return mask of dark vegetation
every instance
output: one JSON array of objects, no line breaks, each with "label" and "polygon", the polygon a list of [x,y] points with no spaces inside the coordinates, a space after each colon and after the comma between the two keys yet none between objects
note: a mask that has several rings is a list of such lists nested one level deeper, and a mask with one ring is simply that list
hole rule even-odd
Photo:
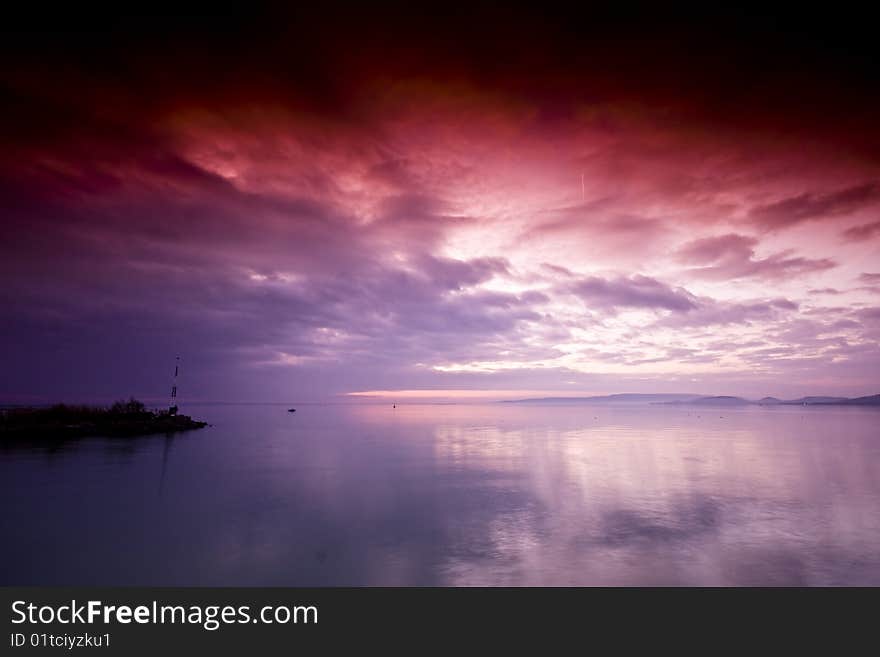
[{"label": "dark vegetation", "polygon": [[108,408],[91,406],[59,404],[45,408],[14,408],[0,411],[0,440],[9,441],[20,439],[35,439],[58,440],[91,436],[126,437],[153,434],[167,434],[201,428],[208,424],[184,415],[173,415],[165,411],[149,411],[142,402],[132,398],[127,401],[118,401]]}]

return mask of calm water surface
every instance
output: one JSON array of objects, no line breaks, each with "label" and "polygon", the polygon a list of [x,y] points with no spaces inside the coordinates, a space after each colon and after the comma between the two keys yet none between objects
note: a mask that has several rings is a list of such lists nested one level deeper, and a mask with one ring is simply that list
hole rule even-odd
[{"label": "calm water surface", "polygon": [[295,415],[276,405],[186,407],[184,411],[215,425],[194,433],[123,440],[88,439],[56,448],[0,448],[0,584],[250,585],[880,585],[880,410],[851,408],[797,408],[697,409],[682,407],[451,405],[357,406],[301,405]]}]

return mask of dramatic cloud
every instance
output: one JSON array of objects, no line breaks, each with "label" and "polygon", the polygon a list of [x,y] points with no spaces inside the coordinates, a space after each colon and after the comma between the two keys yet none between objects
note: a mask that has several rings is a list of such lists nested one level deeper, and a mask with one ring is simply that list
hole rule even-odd
[{"label": "dramatic cloud", "polygon": [[871,182],[824,194],[804,193],[764,205],[756,206],[750,210],[749,217],[756,224],[767,229],[782,229],[809,220],[830,218],[851,213],[864,207],[880,203],[880,184]]},{"label": "dramatic cloud", "polygon": [[702,238],[685,244],[679,251],[679,258],[683,263],[701,266],[690,269],[689,274],[698,277],[719,280],[724,280],[748,277],[755,277],[771,280],[778,280],[834,268],[836,264],[831,258],[813,259],[792,256],[792,249],[769,255],[765,258],[756,258],[754,248],[759,242],[757,238],[734,234],[728,234],[723,236]]},{"label": "dramatic cloud", "polygon": [[587,306],[605,309],[630,308],[663,309],[678,312],[684,312],[694,309],[696,305],[692,296],[686,290],[673,288],[657,280],[644,276],[637,275],[632,277],[619,277],[613,280],[607,280],[596,276],[588,277],[567,285],[566,289],[583,299]]},{"label": "dramatic cloud", "polygon": [[[98,399],[127,394],[161,397],[175,356],[182,355],[184,398],[266,400],[318,399],[368,390],[547,390],[576,393],[701,390],[742,394],[873,393],[878,383],[876,305],[880,274],[864,271],[880,258],[877,103],[873,88],[853,81],[875,73],[853,61],[863,44],[846,39],[816,61],[839,64],[832,74],[800,78],[801,65],[773,58],[779,34],[752,33],[749,47],[760,67],[732,60],[722,38],[706,44],[662,12],[645,22],[599,15],[590,24],[544,23],[510,8],[499,23],[496,12],[474,8],[448,18],[381,16],[354,9],[345,20],[307,8],[269,19],[169,29],[148,20],[123,30],[95,28],[88,40],[65,32],[4,38],[0,91],[0,192],[3,228],[0,245],[2,399]],[[800,40],[793,31],[787,52],[811,52],[815,39]],[[732,18],[715,26],[717,35],[736,36],[729,26],[748,27]]]}]

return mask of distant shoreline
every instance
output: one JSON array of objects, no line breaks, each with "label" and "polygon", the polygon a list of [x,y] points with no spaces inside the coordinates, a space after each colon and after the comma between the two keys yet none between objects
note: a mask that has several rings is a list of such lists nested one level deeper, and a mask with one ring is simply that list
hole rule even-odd
[{"label": "distant shoreline", "polygon": [[625,393],[613,395],[582,397],[555,397],[506,400],[498,403],[511,404],[631,404],[717,406],[880,406],[880,394],[853,398],[824,396],[811,396],[790,400],[784,400],[773,397],[766,397],[759,400],[751,400],[734,396],[717,396],[674,394],[635,394]]}]

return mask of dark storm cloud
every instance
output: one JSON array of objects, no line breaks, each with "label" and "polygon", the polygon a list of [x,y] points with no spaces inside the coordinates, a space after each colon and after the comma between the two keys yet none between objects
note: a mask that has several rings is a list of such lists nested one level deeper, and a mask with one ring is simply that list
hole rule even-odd
[{"label": "dark storm cloud", "polygon": [[112,118],[123,123],[147,124],[170,108],[198,100],[216,107],[244,97],[257,103],[281,102],[314,114],[358,117],[360,96],[373,80],[388,83],[411,77],[465,81],[509,96],[539,101],[538,124],[548,128],[566,121],[576,104],[586,100],[629,103],[647,99],[723,129],[760,127],[781,134],[793,131],[844,140],[876,155],[877,141],[872,129],[876,53],[870,21],[849,13],[839,17],[801,7],[797,13],[764,11],[759,20],[744,10],[713,8],[670,9],[560,6],[524,8],[477,2],[458,8],[441,7],[431,11],[398,3],[363,6],[304,5],[207,17],[144,15],[128,17],[82,16],[82,24],[46,15],[38,21],[8,19],[0,46],[8,100],[3,109],[20,120],[2,130],[19,141],[81,131],[81,125]]}]

